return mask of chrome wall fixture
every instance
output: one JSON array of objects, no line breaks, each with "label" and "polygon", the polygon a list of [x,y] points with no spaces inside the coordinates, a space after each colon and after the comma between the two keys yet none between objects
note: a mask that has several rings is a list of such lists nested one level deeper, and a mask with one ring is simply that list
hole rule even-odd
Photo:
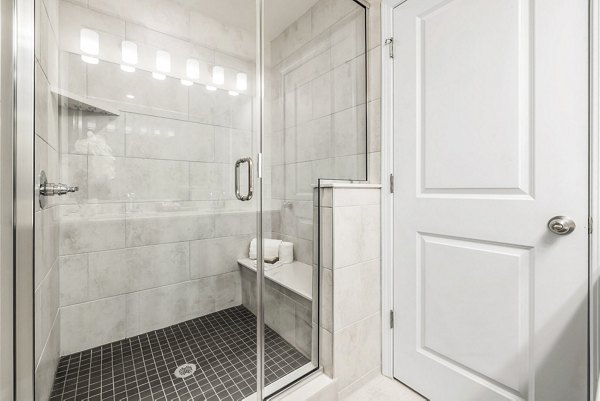
[{"label": "chrome wall fixture", "polygon": [[60,196],[64,195],[68,193],[73,193],[78,191],[80,187],[74,186],[69,186],[65,184],[59,183],[49,183],[47,179],[46,173],[42,170],[40,174],[39,197],[39,203],[41,208],[45,208],[47,201],[47,196]]}]

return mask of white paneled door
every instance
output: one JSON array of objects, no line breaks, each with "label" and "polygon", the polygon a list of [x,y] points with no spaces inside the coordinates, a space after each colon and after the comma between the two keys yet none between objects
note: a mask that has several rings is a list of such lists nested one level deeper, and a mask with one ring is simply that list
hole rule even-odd
[{"label": "white paneled door", "polygon": [[[407,0],[394,9],[394,170],[396,187],[394,202],[394,376],[433,401],[488,401],[503,400],[582,401],[587,400],[588,166],[588,0]],[[577,226],[568,236],[550,232],[548,221],[555,216],[568,216]]]}]

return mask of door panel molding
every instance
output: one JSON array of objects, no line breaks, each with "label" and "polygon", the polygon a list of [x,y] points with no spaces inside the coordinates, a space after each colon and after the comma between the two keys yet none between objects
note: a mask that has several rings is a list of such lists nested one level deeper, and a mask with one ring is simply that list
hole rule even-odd
[{"label": "door panel molding", "polygon": [[[393,377],[393,329],[388,325],[387,311],[393,309],[394,296],[393,289],[394,274],[393,269],[393,223],[394,216],[393,203],[394,195],[390,193],[389,176],[394,172],[393,109],[394,102],[393,91],[393,62],[390,58],[385,40],[393,36],[393,27],[392,20],[394,8],[410,0],[382,0],[381,20],[382,24],[381,41],[382,81],[382,135],[381,174],[384,190],[382,198],[382,302],[384,317],[382,321],[382,353],[383,372],[386,376]],[[600,191],[596,182],[600,176],[600,139],[599,141],[600,114],[598,106],[600,102],[600,0],[590,0],[590,78],[591,86],[589,107],[591,111],[590,116],[590,215],[594,218],[593,223],[594,235],[590,236],[590,295],[590,336],[597,335],[600,330],[600,307],[600,291],[597,284],[600,279],[600,269],[597,254],[600,249],[600,241],[597,237],[600,215]],[[421,191],[420,197],[476,199],[496,198],[523,199],[535,199],[536,194],[533,179],[533,171],[529,171],[528,177],[522,175],[518,187],[519,191],[507,193],[504,188],[490,188],[482,190],[471,186],[443,188],[428,187]],[[600,371],[600,355],[599,338],[590,343],[590,401],[594,400],[597,378]],[[523,6],[528,0],[518,2]],[[525,150],[526,146],[522,143],[521,149]],[[534,140],[530,136],[528,144]],[[441,231],[443,235],[452,234]],[[515,397],[517,393],[509,391]],[[528,21],[533,17],[529,16]]]}]

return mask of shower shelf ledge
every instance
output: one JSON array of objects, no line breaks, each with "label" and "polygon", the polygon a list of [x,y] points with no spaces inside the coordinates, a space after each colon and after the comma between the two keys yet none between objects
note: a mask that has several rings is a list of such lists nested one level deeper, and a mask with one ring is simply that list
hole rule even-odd
[{"label": "shower shelf ledge", "polygon": [[[293,262],[274,267],[265,271],[265,278],[274,282],[297,294],[308,301],[312,301],[313,271],[311,266],[298,261]],[[256,262],[248,258],[238,259],[238,265],[256,272]]]},{"label": "shower shelf ledge", "polygon": [[51,88],[51,92],[57,96],[60,106],[73,110],[84,111],[101,114],[102,115],[115,116],[119,116],[119,111],[107,105],[103,102],[98,100],[80,96],[62,89],[56,88]]}]

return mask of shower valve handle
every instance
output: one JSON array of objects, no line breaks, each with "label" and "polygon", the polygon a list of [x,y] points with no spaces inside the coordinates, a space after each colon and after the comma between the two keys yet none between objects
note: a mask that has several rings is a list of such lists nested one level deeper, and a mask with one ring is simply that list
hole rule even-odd
[{"label": "shower valve handle", "polygon": [[46,204],[46,197],[51,196],[60,196],[64,195],[68,193],[73,193],[78,191],[80,187],[74,186],[69,186],[65,184],[59,183],[49,183],[47,179],[46,175],[44,171],[40,172],[39,197],[40,205],[43,209]]},{"label": "shower valve handle", "polygon": [[61,196],[69,193],[76,192],[80,189],[76,186],[72,187],[65,184],[59,183],[47,183],[40,187],[40,195],[47,196],[52,196],[57,195]]}]

